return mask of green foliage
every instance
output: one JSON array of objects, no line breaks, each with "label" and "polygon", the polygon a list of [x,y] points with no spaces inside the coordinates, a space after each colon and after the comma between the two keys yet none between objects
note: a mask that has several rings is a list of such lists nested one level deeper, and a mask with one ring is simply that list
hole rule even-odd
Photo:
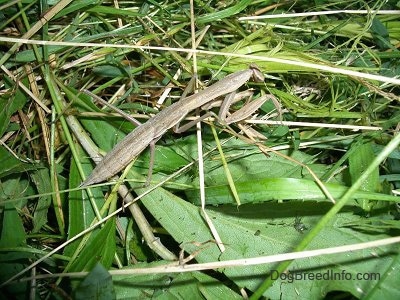
[{"label": "green foliage", "polygon": [[[242,299],[239,295],[226,286],[220,284],[218,280],[206,274],[198,272],[191,273],[169,274],[168,276],[164,274],[141,275],[139,274],[133,276],[129,275],[116,276],[113,282],[117,299],[135,298],[136,299],[183,299]],[[160,266],[159,262],[151,263],[140,263],[132,268],[140,268]]]},{"label": "green foliage", "polygon": [[99,263],[97,263],[83,281],[79,285],[76,289],[74,293],[74,299],[94,299],[101,300],[116,299],[115,294],[113,286],[112,278],[104,267]]},{"label": "green foliage", "polygon": [[[164,254],[194,256],[190,263],[206,263],[247,258],[375,241],[400,235],[400,215],[396,191],[400,186],[400,152],[398,147],[389,154],[385,147],[395,138],[399,116],[399,65],[400,15],[386,12],[400,8],[392,1],[313,1],[195,1],[194,16],[196,38],[202,37],[197,48],[215,53],[197,53],[196,60],[187,58],[184,49],[191,48],[190,8],[187,1],[148,1],[118,2],[118,6],[99,0],[24,2],[8,5],[2,0],[0,50],[0,211],[0,285],[13,277],[13,281],[2,287],[0,297],[23,299],[34,296],[52,299],[72,295],[77,299],[133,299],[137,298],[180,299],[230,299],[261,296],[272,299],[323,299],[331,296],[370,299],[399,299],[398,274],[400,266],[398,244],[292,261],[278,279],[273,272],[285,265],[278,262],[230,267],[203,272],[109,275],[114,268],[131,270],[168,265]],[[249,82],[239,90],[254,89],[252,99],[271,93],[278,101],[265,103],[258,112],[259,116],[276,123],[252,126],[266,139],[257,144],[243,138],[243,132],[234,123],[228,128],[215,122],[222,153],[216,150],[216,142],[208,124],[201,127],[204,154],[205,208],[227,250],[221,252],[203,218],[196,133],[192,128],[180,136],[168,131],[157,141],[152,179],[149,186],[143,187],[150,163],[150,151],[146,150],[138,156],[124,181],[134,197],[154,188],[133,206],[111,216],[123,202],[111,185],[104,183],[87,190],[78,187],[93,169],[95,156],[109,151],[136,127],[81,92],[81,88],[88,89],[143,122],[176,100],[193,75],[194,62],[200,79],[208,85],[235,71],[247,68],[250,63],[256,63],[267,79],[262,83]],[[297,274],[329,274],[379,274],[376,278],[357,280],[328,279],[320,280],[290,280]],[[22,276],[91,271],[85,278],[37,278],[35,291],[31,289],[31,282],[16,282],[13,276],[23,271]],[[47,44],[19,45],[3,38],[22,37],[27,40],[44,40]],[[169,97],[160,105],[156,104],[167,85],[173,87]],[[366,172],[370,173],[346,201],[347,195]],[[373,80],[346,71],[387,77]],[[267,19],[241,20],[252,15],[275,16]],[[313,15],[284,17],[293,12],[313,12]],[[387,159],[375,167],[372,163],[383,153]],[[374,133],[356,126],[382,127]],[[24,269],[39,261],[34,273]],[[244,100],[231,107],[235,110],[246,104]],[[336,204],[331,203],[326,190],[336,199]],[[346,14],[346,9],[366,11]],[[318,13],[335,10],[343,12],[331,14]],[[340,210],[334,211],[339,203],[345,203]],[[180,77],[174,77],[178,69],[182,71]],[[59,246],[58,253],[48,254]],[[167,182],[162,182],[176,172]]]},{"label": "green foliage", "polygon": [[[11,116],[20,109],[24,106],[27,100],[25,96],[20,89],[16,89],[18,90],[12,95],[8,93],[1,95],[0,100],[2,104],[0,110],[0,135],[2,136],[6,131],[9,125]],[[8,77],[4,76],[3,79],[3,83],[9,90],[12,86],[12,82]]]},{"label": "green foliage", "polygon": [[85,247],[81,252],[79,256],[70,267],[70,270],[73,271],[90,270],[99,262],[103,265],[108,268],[111,266],[113,258],[115,251],[115,221],[112,219],[106,222],[104,227],[98,232],[92,240],[87,243]]}]

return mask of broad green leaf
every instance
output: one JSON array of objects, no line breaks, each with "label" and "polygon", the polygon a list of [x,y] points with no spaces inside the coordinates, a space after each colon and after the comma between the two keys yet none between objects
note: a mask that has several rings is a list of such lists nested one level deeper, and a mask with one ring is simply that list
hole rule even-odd
[{"label": "broad green leaf", "polygon": [[[166,174],[171,173],[190,162],[187,157],[181,155],[174,149],[177,149],[167,144],[166,146],[160,145],[156,145],[155,155],[154,162],[154,172],[161,172],[162,174]],[[139,168],[142,168],[142,174],[147,176],[149,165],[150,155],[150,151],[145,150],[135,165]]]},{"label": "broad green leaf", "polygon": [[19,173],[37,169],[38,167],[37,165],[28,163],[25,163],[19,160],[10,153],[4,146],[0,146],[0,163],[1,167],[0,172],[0,178],[13,174],[19,174]]},{"label": "broad green leaf", "polygon": [[392,48],[389,33],[387,29],[383,23],[376,17],[372,18],[372,23],[370,29],[371,33],[375,40],[377,45],[384,50]]},{"label": "broad green leaf", "polygon": [[95,234],[94,238],[89,241],[85,246],[79,256],[71,266],[70,269],[71,272],[78,271],[91,270],[99,261],[105,268],[109,269],[113,260],[116,249],[115,238],[115,219],[113,218],[107,221],[104,226]]},{"label": "broad green leaf", "polygon": [[[255,146],[249,145],[239,140],[230,140],[223,143],[223,150],[235,183],[250,181],[267,178],[277,178],[281,177],[304,178],[311,179],[312,177],[302,166],[276,154],[272,153],[267,156],[261,153]],[[227,182],[221,160],[217,151],[215,150],[204,159],[204,173],[206,186],[211,186],[225,185]],[[197,147],[195,139],[191,138],[185,138],[167,144],[172,151],[174,151],[183,158],[182,163],[186,162],[190,162],[197,159]],[[281,153],[309,166],[317,175],[323,174],[327,171],[327,166],[319,164],[312,164],[314,157],[298,151],[289,154],[288,150]],[[191,181],[193,185],[198,185],[198,172],[195,168],[191,173],[191,177],[195,177]],[[214,149],[214,141],[208,142],[206,139],[204,143],[206,150]],[[336,178],[334,178],[332,182],[336,182]]]},{"label": "broad green leaf", "polygon": [[[51,196],[40,196],[37,201],[36,208],[33,217],[33,221],[34,227],[32,230],[33,233],[37,233],[41,228],[42,226],[46,224],[48,220],[47,218],[48,210],[51,204]],[[51,192],[52,190],[50,182],[49,170],[44,168],[36,171],[30,175],[39,195]]]},{"label": "broad green leaf", "polygon": [[79,285],[74,292],[75,297],[73,298],[78,300],[83,299],[92,299],[101,300],[116,299],[111,276],[105,268],[98,262],[91,271]]},{"label": "broad green leaf", "polygon": [[[353,146],[357,148],[351,153],[353,153],[349,158],[349,170],[352,182],[355,182],[359,177],[366,169],[370,163],[375,157],[371,143],[366,143],[360,144],[356,144]],[[360,189],[364,191],[370,191],[374,192],[379,191],[380,187],[379,182],[379,170],[375,169],[374,171],[362,185]]]},{"label": "broad green leaf", "polygon": [[[349,170],[351,182],[355,182],[360,176],[364,172],[375,157],[372,147],[371,142],[365,143],[356,143],[352,145],[352,150],[351,154],[349,158]],[[375,192],[380,190],[379,175],[379,170],[376,168],[374,171],[362,185],[359,189],[363,191]],[[367,212],[371,211],[374,203],[365,198],[360,198],[360,207]]]},{"label": "broad green leaf", "polygon": [[26,235],[24,227],[20,216],[15,208],[12,204],[7,204],[4,206],[4,210],[2,219],[0,239],[0,248],[9,248],[21,246],[25,245],[26,241]]},{"label": "broad green leaf", "polygon": [[[302,234],[295,227],[297,216],[304,216],[301,220],[305,227],[311,228],[332,204],[326,203],[305,203],[287,202],[244,205],[237,208],[233,206],[221,206],[208,212],[227,249],[221,254],[217,246],[212,244],[208,248],[202,249],[196,257],[197,261],[202,262],[235,259],[290,252],[301,238]],[[213,239],[200,214],[198,208],[159,188],[141,199],[144,205],[161,224],[188,253],[200,250],[190,242],[205,242]],[[384,272],[393,261],[389,251],[390,247],[383,247],[376,250],[379,257],[372,251],[359,251],[335,256],[335,266],[330,266],[332,257],[327,256],[297,261],[292,265],[291,272],[311,270],[322,272],[332,269],[336,272],[343,270],[353,275],[359,272]],[[279,297],[283,290],[288,299],[295,299],[298,290],[302,290],[302,297],[318,299],[330,291],[338,289],[348,291],[356,296],[360,296],[371,289],[378,281],[348,281],[332,280],[316,282],[310,281],[304,281],[288,284],[284,281],[279,280],[272,289],[268,291],[268,296],[275,299]],[[320,236],[316,237],[310,247],[314,248],[324,248],[383,238],[388,236],[382,235],[373,236],[341,227],[341,224],[352,220],[354,213],[350,210],[337,216],[333,223],[322,232]],[[246,287],[253,291],[260,284],[265,277],[276,265],[270,264],[257,266],[224,269],[224,273],[240,287]]]},{"label": "broad green leaf", "polygon": [[[29,62],[36,61],[36,57],[34,52],[32,51],[34,50],[21,50],[23,51],[18,51],[14,56],[10,58],[10,62],[11,61],[15,63],[27,63]],[[46,45],[49,54],[53,54],[66,48],[67,47],[61,46],[56,46],[48,45],[47,47]],[[38,47],[38,54],[40,59],[43,59],[43,47]]]},{"label": "broad green leaf", "polygon": [[[268,178],[277,178],[284,177],[313,179],[307,170],[299,164],[272,153],[267,156],[259,152],[257,148],[238,141],[233,141],[224,145],[224,152],[226,157],[229,162],[229,167],[236,183]],[[213,153],[205,162],[205,180],[206,186],[212,186],[226,184],[224,173],[219,156]],[[280,152],[301,163],[306,164],[318,175],[326,171],[326,165],[311,164],[315,158],[299,151],[291,153],[287,151]]]},{"label": "broad green leaf", "polygon": [[398,276],[400,269],[400,252],[392,262],[392,264],[387,266],[386,271],[380,274],[381,280],[376,284],[368,292],[363,295],[363,299],[396,299],[400,298],[400,290],[398,287]]},{"label": "broad green leaf", "polygon": [[[319,186],[315,181],[305,179],[289,178],[267,178],[256,180],[236,183],[236,187],[242,204],[264,202],[274,200],[285,200],[308,201],[330,201],[323,192]],[[229,185],[224,185],[208,186],[205,190],[208,205],[235,204],[235,200],[230,192]],[[398,202],[398,199],[394,196],[377,193],[359,191],[353,195],[354,199],[363,199]],[[324,183],[324,185],[335,199],[339,199],[348,189],[346,186],[335,184]],[[185,190],[185,192],[189,200],[196,204],[200,204],[199,189]]]},{"label": "broad green leaf", "polygon": [[2,216],[0,230],[1,228],[0,241],[0,248],[10,248],[26,245],[26,235],[24,226],[21,218],[18,212],[27,201],[17,201],[2,203],[5,201],[15,200],[23,196],[27,186],[27,181],[16,178],[14,179],[10,179],[0,182],[0,205],[2,209]]},{"label": "broad green leaf", "polygon": [[[90,226],[91,223],[95,216],[94,211],[85,191],[80,190],[77,190],[69,192],[68,203],[68,237],[69,239],[73,237]],[[69,182],[69,186],[76,187],[82,182],[80,175],[77,169],[75,160],[73,158],[70,163]],[[85,157],[85,153],[80,146],[77,145],[77,150],[80,154],[82,166],[88,175],[93,168],[89,159],[90,158]],[[104,202],[104,196],[101,190],[97,189],[92,189],[95,201],[100,208]],[[75,251],[81,240],[79,239],[65,247],[64,252],[65,255],[72,255]]]},{"label": "broad green leaf", "polygon": [[[225,144],[224,150],[225,156],[229,158],[229,168],[233,176],[238,193],[242,203],[246,203],[263,202],[273,200],[298,200],[302,201],[313,200],[327,200],[326,196],[309,172],[298,164],[275,154],[272,154],[268,157],[257,152],[251,152],[250,147],[238,141]],[[212,205],[227,204],[231,204],[235,203],[225,178],[225,174],[218,156],[211,155],[205,162],[205,179],[207,204]],[[301,163],[307,164],[314,172],[319,177],[327,171],[327,166],[311,163],[313,158],[299,151],[295,151],[289,156]],[[323,183],[330,192],[334,198],[340,198],[348,188],[338,177],[331,180],[332,183]],[[378,193],[359,191],[354,197],[355,199],[362,197],[366,199],[375,200],[398,201],[394,196]],[[200,204],[198,188],[192,188],[184,190],[190,202]],[[192,180],[196,183],[197,179]],[[281,152],[287,155],[287,152]]]},{"label": "broad green leaf", "polygon": [[[4,282],[25,268],[29,262],[36,257],[27,251],[21,252],[14,251],[18,248],[21,248],[27,244],[26,238],[26,234],[22,218],[19,213],[26,204],[27,200],[19,200],[17,199],[33,192],[28,187],[28,181],[14,175],[12,179],[2,179],[0,182],[0,246],[2,259],[0,265],[0,281]],[[15,283],[2,288],[2,292],[7,296],[3,299],[13,298],[17,296],[21,298],[26,298],[28,294],[28,285],[19,283]],[[9,201],[5,203],[2,201]]]},{"label": "broad green leaf", "polygon": [[199,283],[197,279],[193,277],[191,273],[182,273],[172,279],[168,288],[158,289],[154,292],[153,299],[163,299],[167,300],[172,299],[197,299],[201,300],[203,298],[198,287]]},{"label": "broad green leaf", "polygon": [[103,77],[109,77],[114,78],[118,76],[127,77],[128,77],[129,71],[129,70],[127,67],[125,70],[120,67],[118,67],[115,65],[103,65],[93,68],[93,72],[97,75]]},{"label": "broad green leaf", "polygon": [[[10,121],[10,117],[18,110],[22,108],[25,104],[27,100],[25,95],[19,88],[13,93],[9,92],[0,96],[0,100],[1,104],[0,109],[0,138],[4,134]],[[11,89],[13,86],[12,80],[10,80],[7,76],[3,76],[4,82],[6,88]],[[26,80],[23,80],[24,84],[27,84]]]},{"label": "broad green leaf", "polygon": [[[113,277],[113,281],[116,297],[118,299],[143,299],[152,298],[155,293],[159,290],[167,288],[171,285],[171,281],[179,275],[177,274],[148,274],[144,275],[138,274],[133,275],[129,275],[117,276]],[[132,268],[138,267],[139,268],[157,266],[166,262],[162,261],[155,261],[150,263],[141,263],[135,264]]]},{"label": "broad green leaf", "polygon": [[192,272],[192,276],[199,280],[198,288],[204,298],[209,300],[213,300],[222,299],[220,300],[229,299],[243,299],[243,297],[229,288],[224,284],[216,279],[203,273],[199,272]]},{"label": "broad green leaf", "polygon": [[[118,276],[114,276],[113,281],[117,299],[138,299],[136,298],[145,299],[149,298],[154,299],[205,299],[241,299],[240,295],[233,291],[218,280],[201,272],[190,272],[192,273],[170,274],[159,274],[139,275],[141,274]],[[140,263],[132,267],[132,269],[138,268],[153,267],[164,264],[166,262],[154,262],[152,263]]]}]

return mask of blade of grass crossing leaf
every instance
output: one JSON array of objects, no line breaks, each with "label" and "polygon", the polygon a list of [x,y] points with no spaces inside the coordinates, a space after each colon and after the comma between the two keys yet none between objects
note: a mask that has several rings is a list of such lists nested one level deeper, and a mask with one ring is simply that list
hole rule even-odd
[{"label": "blade of grass crossing leaf", "polygon": [[[310,231],[298,245],[295,249],[295,251],[302,251],[308,246],[313,239],[346,204],[351,197],[361,186],[371,173],[373,173],[379,166],[390,154],[393,151],[397,148],[400,143],[400,134],[397,134],[376,157],[360,176],[358,179],[345,194],[321,219]],[[249,299],[259,299],[268,288],[276,281],[269,276],[254,293]],[[282,274],[288,268],[292,261],[286,261],[280,264],[279,264],[276,270],[278,274]]]},{"label": "blade of grass crossing leaf", "polygon": [[[360,176],[366,169],[371,161],[375,158],[371,143],[367,141],[368,142],[362,144],[358,143],[352,146],[351,148],[355,147],[354,151],[353,151],[349,158],[349,171],[352,183],[356,182]],[[379,190],[379,171],[377,167],[360,186],[360,190],[365,191],[375,192]],[[373,204],[374,203],[366,199],[360,199],[360,205],[363,210],[367,212],[371,211]]]},{"label": "blade of grass crossing leaf", "polygon": [[112,218],[107,221],[105,225],[96,235],[85,247],[81,252],[79,256],[71,266],[69,271],[82,271],[91,269],[99,262],[107,268],[110,268],[113,260],[116,249],[115,236],[115,218]]},{"label": "blade of grass crossing leaf", "polygon": [[102,207],[101,214],[105,213],[105,209],[109,207],[109,213],[113,213],[116,209],[117,202],[118,198],[118,190],[120,186],[120,185],[127,175],[134,164],[136,160],[135,158],[125,169],[119,180],[116,185],[115,184],[111,192],[107,198],[104,206]]},{"label": "blade of grass crossing leaf", "polygon": [[211,123],[211,129],[213,134],[216,141],[216,145],[218,149],[221,159],[225,172],[228,183],[233,196],[238,206],[242,205],[241,204],[240,200],[235,184],[228,166],[225,157],[220,143],[214,126]]}]

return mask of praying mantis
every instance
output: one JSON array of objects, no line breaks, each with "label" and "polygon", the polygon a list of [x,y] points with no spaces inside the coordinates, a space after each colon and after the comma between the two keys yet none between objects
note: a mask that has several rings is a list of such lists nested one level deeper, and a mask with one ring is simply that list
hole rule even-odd
[{"label": "praying mantis", "polygon": [[[227,102],[232,102],[233,94],[235,91],[253,77],[258,81],[263,81],[263,76],[259,69],[254,66],[250,66],[250,68],[232,73],[219,81],[195,94],[184,98],[167,107],[144,123],[138,126],[123,139],[109,152],[104,157],[97,165],[92,172],[80,186],[84,187],[104,181],[115,175],[123,169],[138,155],[148,146],[153,144],[169,129],[179,124],[186,116],[190,112],[210,102],[223,95],[227,95],[225,102],[221,107],[228,106]],[[259,108],[267,99],[266,97],[261,97],[249,103],[249,106],[243,108],[226,120],[227,124],[246,118]],[[86,90],[82,91],[93,97],[94,95]]]}]

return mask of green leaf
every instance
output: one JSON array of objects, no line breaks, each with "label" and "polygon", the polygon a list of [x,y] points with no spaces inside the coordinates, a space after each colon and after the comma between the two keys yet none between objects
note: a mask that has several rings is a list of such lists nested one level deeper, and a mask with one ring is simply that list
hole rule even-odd
[{"label": "green leaf", "polygon": [[[25,191],[27,182],[24,180],[20,180],[20,178],[15,179],[11,179],[0,182],[0,205],[3,210],[0,229],[1,230],[0,239],[0,248],[11,248],[26,245],[26,235],[24,226],[21,218],[17,210],[22,208],[26,201],[14,201],[10,202],[10,200],[15,200],[23,196],[23,191]],[[3,203],[4,199],[8,202]]]},{"label": "green leaf", "polygon": [[[349,157],[349,170],[351,181],[352,183],[356,181],[367,168],[372,161],[374,160],[375,156],[371,143],[367,142],[362,144],[358,143],[353,144],[351,148],[351,153]],[[377,167],[374,171],[362,185],[359,189],[363,191],[375,192],[380,190],[379,175],[379,171]],[[365,198],[360,198],[360,205],[362,209],[368,212],[372,209],[374,203]]]},{"label": "green leaf", "polygon": [[[0,100],[1,104],[0,109],[0,138],[4,134],[10,121],[10,118],[13,114],[24,106],[27,100],[25,94],[21,92],[19,87],[14,94],[5,94],[1,95]],[[3,76],[5,87],[9,89],[13,86],[13,82],[7,76]],[[27,84],[26,80],[23,80],[24,84]]]},{"label": "green leaf", "polygon": [[[29,294],[30,287],[29,282],[16,282],[9,285],[4,286],[0,291],[0,299],[27,299]],[[13,261],[9,263],[0,263],[0,282],[4,282],[10,278],[23,270],[27,266],[21,263]],[[37,299],[41,297],[37,297]]]},{"label": "green leaf", "polygon": [[[34,227],[32,230],[33,233],[37,233],[41,228],[41,227],[47,223],[47,218],[48,210],[51,204],[51,196],[40,196],[37,201],[37,203],[33,217],[33,221]],[[33,181],[36,187],[38,194],[42,194],[49,193],[52,191],[50,178],[48,169],[43,168],[36,171],[31,174],[32,181]]]},{"label": "green leaf", "polygon": [[[199,209],[160,188],[142,198],[142,202],[158,221],[189,254],[198,251],[196,258],[197,262],[204,262],[235,259],[290,252],[303,236],[295,227],[296,223],[296,216],[303,216],[300,222],[310,229],[332,205],[328,203],[300,203],[292,202],[243,205],[238,208],[231,206],[221,206],[208,212],[222,240],[226,246],[226,251],[221,254],[217,246],[213,244],[200,250],[192,242],[206,242],[212,239],[210,232],[199,213]],[[365,274],[369,272],[384,272],[393,261],[390,247],[381,247],[372,251],[360,251],[335,255],[335,266],[331,265],[332,257],[328,256],[299,260],[292,264],[290,272],[326,272],[330,270],[339,273],[343,270],[353,276],[360,272]],[[266,296],[276,299],[283,293],[287,299],[293,299],[298,296],[297,291],[301,290],[304,298],[320,299],[330,291],[337,290],[347,291],[358,297],[367,292],[377,284],[378,280],[360,281],[351,280],[345,281],[337,279],[317,281],[305,280],[288,284],[287,280],[278,279],[275,285],[267,292]],[[324,229],[322,233],[313,240],[310,248],[326,248],[389,237],[386,235],[377,235],[373,236],[339,226],[354,219],[354,212],[349,210],[336,216],[331,225]],[[256,289],[268,273],[275,268],[276,264],[261,265],[236,268],[228,268],[222,271],[240,287],[245,287],[251,290]]]},{"label": "green leaf", "polygon": [[172,299],[197,299],[201,300],[203,298],[198,288],[198,280],[191,275],[193,274],[187,273],[182,273],[172,279],[169,286],[166,288],[161,289],[161,288],[157,289],[154,294],[152,298],[160,300],[163,299],[167,300]]},{"label": "green leaf", "polygon": [[[148,299],[152,298],[156,291],[167,288],[171,285],[171,280],[177,276],[177,274],[148,274],[144,275],[138,274],[133,275],[129,275],[115,276],[113,279],[114,287],[117,299]],[[155,266],[165,263],[166,262],[157,261],[150,263],[140,263],[136,264],[131,268],[139,268]]]},{"label": "green leaf", "polygon": [[[19,51],[9,60],[18,63],[26,63],[34,61],[36,61],[37,58],[33,50],[21,50],[23,51]],[[67,47],[61,46],[57,46],[47,45],[48,52],[49,54],[53,54],[58,52],[61,51]],[[38,58],[42,60],[43,58],[43,47],[38,47],[38,49],[37,53],[39,57]]]},{"label": "green leaf", "polygon": [[343,226],[350,227],[353,229],[365,232],[376,233],[384,233],[389,231],[387,230],[400,230],[400,220],[396,219],[396,217],[392,214],[381,214],[376,216],[366,218],[360,216],[358,220],[354,220],[353,222],[349,223],[343,224]]},{"label": "green leaf", "polygon": [[98,262],[91,271],[79,285],[75,291],[75,295],[74,299],[78,300],[83,299],[103,300],[114,299],[116,298],[114,290],[111,276],[105,268]]},{"label": "green leaf", "polygon": [[[91,204],[87,197],[82,197],[87,195],[85,191],[77,190],[69,191],[68,204],[68,238],[70,239],[82,231],[88,228],[95,217],[95,213]],[[72,159],[70,164],[69,181],[69,186],[75,187],[79,185],[82,181],[74,159]],[[83,170],[88,174],[94,169],[91,162],[82,148],[78,145],[76,145],[79,156],[80,157]],[[92,191],[95,203],[100,207],[104,204],[104,195],[100,189],[92,189]],[[64,255],[72,256],[81,241],[81,238],[66,246],[64,250]]]},{"label": "green leaf", "polygon": [[[250,152],[250,147],[238,141],[234,141],[225,144],[224,154],[230,159],[229,168],[233,176],[238,194],[243,204],[250,203],[264,202],[274,200],[295,200],[302,201],[327,200],[326,196],[310,174],[299,165],[273,153],[268,157],[262,154]],[[205,161],[205,172],[206,196],[208,205],[233,204],[235,203],[225,178],[224,170],[218,158],[211,157]],[[298,151],[291,153],[291,158],[308,165],[314,172],[319,177],[327,171],[327,166],[318,164],[312,164],[313,157]],[[394,196],[380,193],[360,191],[353,196],[357,199],[361,197],[365,199],[374,200],[397,201]],[[336,183],[323,183],[335,198],[342,196],[348,188],[341,180]],[[200,204],[199,189],[196,187],[185,190],[188,200],[196,204]],[[332,182],[341,177],[331,179]],[[282,153],[288,155],[287,151]],[[196,178],[192,181],[197,182]]]},{"label": "green leaf", "polygon": [[400,290],[398,287],[398,275],[400,271],[400,252],[394,260],[393,260],[392,264],[387,266],[386,270],[380,274],[380,279],[378,283],[372,286],[374,287],[368,291],[364,296],[363,294],[363,299],[367,300],[372,299],[396,299],[400,298]]},{"label": "green leaf", "polygon": [[61,10],[57,15],[53,17],[53,20],[55,20],[66,15],[73,13],[77,11],[85,11],[88,7],[97,5],[98,4],[102,2],[99,0],[81,0],[79,1],[72,1],[71,4]]},{"label": "green leaf", "polygon": [[14,173],[20,173],[25,170],[25,166],[30,164],[26,164],[22,162],[12,155],[4,146],[0,146],[0,164],[2,167],[0,170],[0,178],[7,176]]},{"label": "green leaf", "polygon": [[128,69],[124,70],[120,67],[112,65],[103,65],[93,68],[93,72],[97,75],[103,77],[109,77],[113,78],[121,76],[122,77],[128,77],[128,73],[129,71]]},{"label": "green leaf", "polygon": [[110,268],[111,264],[113,260],[116,249],[115,238],[115,219],[113,218],[108,220],[99,232],[95,233],[94,238],[89,241],[85,246],[77,259],[72,264],[70,268],[70,272],[89,270],[93,268],[99,261],[105,268]]},{"label": "green leaf", "polygon": [[[175,148],[167,144],[166,146],[160,145],[156,145],[155,155],[154,160],[154,165],[153,172],[160,172],[164,174],[172,173],[189,162],[188,159],[178,153]],[[142,168],[142,174],[147,175],[149,166],[150,156],[150,151],[145,150],[135,164],[138,168]],[[175,141],[175,144],[180,142]]]},{"label": "green leaf", "polygon": [[196,18],[196,23],[199,24],[203,24],[226,18],[233,16],[237,14],[246,8],[253,1],[249,0],[243,0],[241,1],[240,1],[234,5],[225,9],[207,14]]},{"label": "green leaf", "polygon": [[1,178],[14,174],[18,174],[25,173],[32,170],[37,170],[44,167],[41,164],[37,163],[25,163],[18,159],[9,152],[4,146],[0,146],[0,163],[1,167],[0,172],[0,178]]},{"label": "green leaf", "polygon": [[392,48],[389,33],[387,29],[383,23],[376,17],[374,17],[371,25],[370,30],[378,46],[382,49],[388,49]]},{"label": "green leaf", "polygon": [[142,14],[129,10],[119,9],[109,6],[100,6],[100,5],[89,9],[90,12],[100,13],[102,14],[114,16],[126,16],[135,17],[142,16]]},{"label": "green leaf", "polygon": [[[145,299],[149,298],[154,299],[227,299],[242,299],[242,297],[233,291],[218,280],[201,272],[190,272],[192,273],[170,274],[152,274],[144,275],[138,274],[132,275],[114,276],[113,281],[116,294],[118,299]],[[165,262],[155,262],[151,263],[139,263],[132,267],[132,269],[139,268],[153,267],[165,264]]]},{"label": "green leaf", "polygon": [[15,247],[22,246],[26,244],[26,235],[24,227],[21,218],[15,208],[12,204],[6,204],[4,208],[1,227],[0,242],[0,248],[10,248]]},{"label": "green leaf", "polygon": [[[328,199],[322,191],[315,181],[306,179],[288,178],[267,178],[256,180],[236,183],[237,191],[241,200],[242,204],[264,202],[274,200],[287,200],[308,201],[322,200],[327,201]],[[205,188],[206,196],[208,205],[235,204],[235,200],[230,193],[230,189],[228,185],[218,185],[214,186],[209,186]],[[360,191],[354,194],[355,199],[363,198],[363,199],[398,202],[398,199],[394,196],[378,193],[366,192]],[[346,186],[335,184],[324,183],[325,186],[335,199],[339,199],[348,189]],[[199,189],[185,190],[185,192],[189,200],[196,204],[200,204]]]},{"label": "green leaf", "polygon": [[202,295],[206,299],[213,300],[222,299],[220,300],[229,299],[243,299],[243,297],[229,288],[221,282],[212,277],[200,272],[193,272],[192,276],[199,280],[198,288]]}]

